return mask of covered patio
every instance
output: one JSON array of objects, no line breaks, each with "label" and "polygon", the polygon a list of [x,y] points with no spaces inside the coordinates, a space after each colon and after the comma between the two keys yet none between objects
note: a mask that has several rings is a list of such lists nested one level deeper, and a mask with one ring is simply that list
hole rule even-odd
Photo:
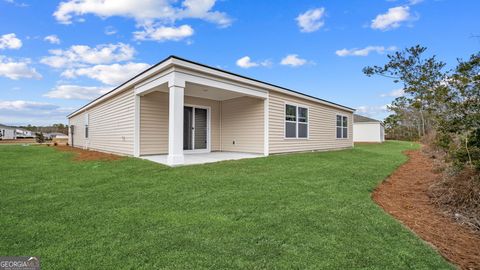
[{"label": "covered patio", "polygon": [[[184,154],[184,160],[183,164],[178,164],[175,166],[190,165],[201,164],[218,162],[232,160],[263,157],[262,154],[249,153],[235,152],[210,152],[208,153],[190,153]],[[168,155],[150,155],[146,156],[141,156],[140,158],[154,162],[162,164],[172,166],[168,162]]]},{"label": "covered patio", "polygon": [[187,70],[172,69],[158,75],[135,87],[135,117],[134,156],[171,166],[198,164],[246,158],[251,158],[268,155],[268,92],[251,86],[232,82],[222,79],[209,77],[204,74],[195,74]]}]

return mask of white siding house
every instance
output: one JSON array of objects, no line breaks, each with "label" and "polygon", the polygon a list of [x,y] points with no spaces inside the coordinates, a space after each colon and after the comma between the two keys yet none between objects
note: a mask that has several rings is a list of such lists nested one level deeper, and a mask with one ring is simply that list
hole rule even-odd
[{"label": "white siding house", "polygon": [[262,155],[291,152],[341,149],[353,147],[353,113],[354,109],[278,86],[194,62],[174,56],[170,56],[109,92],[72,113],[68,116],[70,129],[69,134],[70,146],[138,157],[164,155],[167,164],[172,165],[184,164],[185,155],[203,155],[213,152],[229,152]]},{"label": "white siding house", "polygon": [[0,140],[11,140],[16,139],[16,136],[15,129],[16,128],[3,125],[0,125]]},{"label": "white siding house", "polygon": [[353,133],[353,138],[354,142],[368,142],[381,143],[385,141],[384,125],[381,121],[366,117],[354,114]]}]

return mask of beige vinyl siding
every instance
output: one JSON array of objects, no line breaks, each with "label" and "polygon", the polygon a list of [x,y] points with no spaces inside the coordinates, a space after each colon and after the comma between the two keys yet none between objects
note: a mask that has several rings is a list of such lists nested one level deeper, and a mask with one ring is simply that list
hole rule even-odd
[{"label": "beige vinyl siding", "polygon": [[158,92],[152,92],[140,98],[140,155],[164,154],[168,152],[168,93]]},{"label": "beige vinyl siding", "polygon": [[[70,118],[70,124],[75,125],[74,136],[74,146],[111,153],[126,155],[133,155],[133,140],[134,118],[134,100],[133,89],[121,93],[93,107],[88,110]],[[88,114],[88,139],[85,138],[85,115]]]},{"label": "beige vinyl siding", "polygon": [[[222,130],[222,151],[252,152],[253,153],[263,153],[264,149],[264,101],[261,99],[246,97],[241,97],[228,100],[222,102]],[[236,144],[232,144],[234,140]]]},{"label": "beige vinyl siding", "polygon": [[[70,126],[74,125],[74,132],[73,137],[70,133],[69,135],[69,144],[74,146],[75,147],[83,148],[85,145],[85,136],[84,113],[81,113],[69,119],[69,124]],[[72,144],[72,140],[73,138],[73,143]]]},{"label": "beige vinyl siding", "polygon": [[[338,149],[352,147],[352,129],[353,116],[352,112],[345,111],[304,99],[295,97],[272,91],[270,91],[269,96],[269,153],[273,154],[278,153],[301,151]],[[285,104],[289,104],[308,107],[309,119],[309,139],[288,139],[284,137],[285,113]],[[344,115],[348,117],[348,139],[336,139],[336,114]]]},{"label": "beige vinyl siding", "polygon": [[[140,104],[140,154],[143,155],[164,154],[168,154],[168,93],[162,92],[153,92],[141,97]],[[211,121],[211,151],[220,151],[220,102],[214,100],[198,98],[189,96],[184,96],[184,103],[190,105],[197,105],[210,107]]]},{"label": "beige vinyl siding", "polygon": [[134,118],[134,93],[132,88],[119,94],[95,106],[87,111],[89,115],[89,129],[88,148],[90,149],[113,153],[128,155],[133,155]]}]

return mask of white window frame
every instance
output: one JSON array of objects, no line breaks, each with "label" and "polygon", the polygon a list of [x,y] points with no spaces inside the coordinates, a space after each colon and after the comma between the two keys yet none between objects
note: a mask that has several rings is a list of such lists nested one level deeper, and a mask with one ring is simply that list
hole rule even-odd
[{"label": "white window frame", "polygon": [[[283,105],[284,110],[283,115],[284,122],[283,129],[283,133],[284,139],[289,140],[308,140],[310,135],[310,129],[309,131],[310,126],[309,121],[310,123],[310,111],[308,106],[302,104],[298,104],[289,102],[284,102],[284,107]],[[296,119],[297,120],[293,121],[286,120],[286,107],[287,105],[296,107]],[[286,125],[287,121],[289,123],[295,123],[295,127],[296,135],[295,137],[286,137]],[[306,124],[307,126],[307,137],[298,137],[299,133],[298,132],[299,128],[298,130],[299,123]],[[303,108],[307,110],[307,121],[305,122],[299,122],[299,108]]]},{"label": "white window frame", "polygon": [[[345,140],[349,139],[349,134],[348,136],[349,130],[349,119],[348,115],[342,114],[336,114],[335,119],[335,138],[338,140]],[[343,137],[343,132],[344,128],[343,123],[343,117],[346,117],[347,119],[347,127],[346,125],[347,131],[347,136],[345,137]],[[337,126],[337,118],[338,116],[342,117],[341,124],[341,126]],[[341,138],[338,138],[337,135],[337,128],[340,127],[341,127]]]},{"label": "white window frame", "polygon": [[84,123],[84,137],[85,139],[89,139],[90,134],[89,125],[89,114],[87,113],[85,114]]},{"label": "white window frame", "polygon": [[[197,108],[202,109],[206,109],[207,111],[207,148],[205,149],[195,149],[195,144],[194,140],[195,136],[195,129],[193,130],[192,139],[192,150],[183,150],[184,153],[207,153],[211,152],[211,107],[209,106],[190,104],[185,103],[183,107],[191,107],[194,111],[196,107]],[[195,120],[193,117],[193,125],[195,125]],[[183,139],[182,141],[182,146],[183,144]]]}]

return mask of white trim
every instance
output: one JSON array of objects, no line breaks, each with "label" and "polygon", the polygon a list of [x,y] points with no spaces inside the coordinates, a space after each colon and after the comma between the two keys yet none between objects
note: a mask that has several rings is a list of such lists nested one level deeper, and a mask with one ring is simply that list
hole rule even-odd
[{"label": "white trim", "polygon": [[91,134],[89,123],[89,114],[87,111],[84,115],[83,130],[84,132],[85,148],[88,149],[89,144],[90,132]]},{"label": "white trim", "polygon": [[219,102],[219,145],[219,151],[223,151],[223,145],[222,130],[223,124],[222,120],[223,110],[223,102]]},{"label": "white trim", "polygon": [[154,89],[154,88],[159,86],[170,82],[174,80],[174,76],[173,71],[171,71],[166,74],[162,73],[158,75],[151,79],[147,82],[137,85],[134,87],[135,95],[145,95],[155,90]]},{"label": "white trim", "polygon": [[[336,140],[348,140],[349,138],[348,134],[349,132],[349,118],[347,114],[337,113],[335,115],[335,133],[334,135]],[[342,131],[342,137],[340,138],[337,137],[337,128],[340,126],[337,126],[337,116],[341,116],[342,118],[342,127],[341,125]],[[347,119],[347,137],[344,138],[343,135],[343,117],[346,117]],[[353,123],[352,126],[353,128]]]},{"label": "white trim", "polygon": [[[184,107],[191,107],[193,110],[193,124],[195,128],[195,109],[195,108],[206,109],[207,111],[207,148],[205,149],[195,149],[194,140],[195,142],[195,129],[194,130],[192,138],[192,150],[184,150],[182,151],[186,154],[193,153],[206,153],[211,152],[211,107],[209,106],[198,105],[192,104],[184,104]],[[184,124],[183,121],[182,124]]]},{"label": "white trim", "polygon": [[173,58],[170,58],[159,64],[151,69],[139,74],[138,77],[133,78],[122,85],[121,85],[116,89],[95,100],[76,111],[72,112],[71,114],[67,115],[67,118],[70,118],[85,111],[90,108],[99,103],[128,89],[129,89],[139,82],[165,69],[169,66],[173,64]]},{"label": "white trim", "polygon": [[268,156],[269,154],[269,98],[268,96],[265,100],[264,98],[264,156]]},{"label": "white trim", "polygon": [[[283,139],[286,140],[309,140],[310,138],[310,108],[308,105],[304,105],[299,103],[284,101],[283,112]],[[298,137],[298,124],[300,123],[298,118],[299,112],[299,107],[307,109],[307,122],[300,122],[303,124],[307,123],[307,137]],[[286,106],[288,105],[297,107],[296,108],[296,121],[294,121],[286,120]],[[295,123],[296,133],[296,137],[286,137],[286,122],[291,123]]]},{"label": "white trim", "polygon": [[223,71],[217,70],[207,67],[192,63],[179,59],[174,58],[172,62],[175,65],[184,67],[219,77],[251,85],[262,89],[271,90],[293,96],[308,100],[335,108],[345,111],[349,112],[353,112],[356,110],[351,109],[325,101],[299,93],[287,90],[277,86],[247,78],[246,78]]},{"label": "white trim", "polygon": [[[132,87],[142,81],[150,77],[163,71],[167,71],[167,68],[175,66],[191,69],[221,78],[226,79],[259,88],[261,89],[270,90],[282,93],[318,103],[345,111],[350,112],[354,112],[355,110],[338,105],[309,96],[266,83],[247,78],[242,77],[238,75],[231,74],[225,71],[216,70],[212,68],[188,62],[172,57],[170,57],[157,65],[145,71],[103,96],[95,100],[76,111],[73,112],[66,117],[70,118],[85,111],[95,105]],[[144,85],[140,85],[141,88]]]},{"label": "white trim", "polygon": [[134,108],[134,149],[133,156],[135,157],[139,157],[140,155],[140,120],[141,118],[140,113],[141,113],[140,109],[140,105],[141,99],[139,95],[135,95]]},{"label": "white trim", "polygon": [[168,155],[167,160],[170,165],[179,165],[184,163],[183,144],[183,126],[184,96],[184,88],[176,85],[169,85],[169,110],[168,133]]},{"label": "white trim", "polygon": [[175,71],[175,76],[177,76],[183,80],[189,82],[208,86],[225,90],[239,93],[250,96],[262,98],[268,98],[268,91],[241,86],[233,83],[229,83],[199,75],[194,75],[186,73],[182,71]]}]

